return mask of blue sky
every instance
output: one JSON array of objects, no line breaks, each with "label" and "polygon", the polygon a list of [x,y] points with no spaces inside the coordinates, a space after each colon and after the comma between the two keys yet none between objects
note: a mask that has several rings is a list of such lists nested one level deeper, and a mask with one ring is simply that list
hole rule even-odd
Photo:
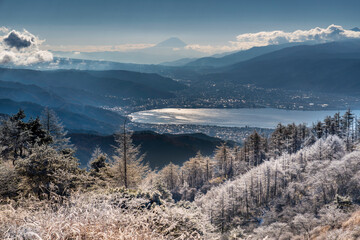
[{"label": "blue sky", "polygon": [[42,39],[46,39],[46,44],[50,46],[109,45],[150,43],[154,44],[172,36],[178,37],[190,44],[207,44],[211,45],[222,44],[235,40],[237,35],[252,32],[279,30],[288,31],[318,27],[325,28],[331,24],[341,25],[345,28],[352,28],[360,25],[360,0],[336,1],[332,0],[310,1],[306,0],[300,1],[289,0],[283,1],[257,0],[224,0],[220,1],[210,0],[121,0],[71,0],[54,1],[48,0],[0,0],[0,25],[12,29],[22,30],[24,28]]}]

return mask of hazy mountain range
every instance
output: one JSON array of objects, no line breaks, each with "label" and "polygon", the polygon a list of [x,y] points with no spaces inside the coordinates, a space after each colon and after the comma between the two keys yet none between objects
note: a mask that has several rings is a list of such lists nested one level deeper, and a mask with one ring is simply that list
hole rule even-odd
[{"label": "hazy mountain range", "polygon": [[[28,108],[37,108],[47,106],[63,111],[73,112],[91,118],[84,122],[99,121],[104,122],[104,133],[110,133],[118,124],[113,121],[113,113],[103,109],[107,114],[102,114],[103,118],[91,112],[97,112],[103,106],[123,106],[128,104],[129,98],[157,99],[176,98],[178,91],[184,91],[196,95],[198,90],[205,91],[207,86],[215,84],[221,94],[228,94],[245,85],[250,84],[265,88],[275,88],[289,90],[299,90],[329,93],[350,94],[357,97],[360,91],[360,39],[320,44],[298,45],[298,43],[266,46],[253,48],[222,56],[208,58],[201,58],[187,62],[180,66],[172,66],[137,64],[130,64],[102,61],[89,60],[57,59],[52,63],[44,63],[27,66],[36,69],[52,69],[56,65],[57,70],[44,71],[12,68],[0,68],[0,98],[13,101],[1,112],[9,114],[15,112],[22,102],[28,102]],[[76,127],[76,121],[71,121],[65,117],[64,122],[71,124],[67,127],[73,129],[82,129]],[[180,41],[174,39],[170,45],[178,47],[185,45]],[[159,47],[169,46],[169,42],[163,42]],[[97,131],[102,129],[86,128],[87,131]],[[83,69],[81,70],[65,70],[70,67]],[[38,113],[37,109],[29,112]],[[92,107],[91,111],[87,110]]]},{"label": "hazy mountain range", "polygon": [[172,37],[152,47],[141,49],[129,51],[115,51],[93,52],[79,52],[75,51],[69,52],[57,51],[53,51],[54,56],[58,57],[67,58],[83,59],[92,60],[98,60],[100,59],[108,61],[123,62],[127,63],[150,64],[158,64],[164,62],[177,60],[181,58],[195,58],[202,57],[208,55],[208,54],[198,51],[186,48],[187,44],[178,38]]},{"label": "hazy mountain range", "polygon": [[125,118],[117,113],[103,109],[102,106],[123,106],[129,98],[169,98],[174,97],[174,91],[186,88],[186,86],[170,79],[156,74],[151,74],[123,71],[83,71],[71,70],[39,71],[20,69],[9,69],[1,68],[0,74],[0,112],[7,114],[14,114],[21,108],[25,110],[28,116],[35,117],[41,114],[44,107],[49,107],[54,109],[62,120],[67,128],[76,131],[87,131],[98,132],[102,134],[112,134],[121,124]]},{"label": "hazy mountain range", "polygon": [[224,83],[226,81],[238,84],[252,84],[266,88],[279,88],[293,90],[299,90],[358,95],[360,92],[360,84],[359,80],[360,74],[360,40],[347,40],[349,41],[327,43],[314,45],[304,45],[289,47],[275,51],[241,62],[227,66],[219,70],[217,74],[204,75],[202,81],[211,81]]}]

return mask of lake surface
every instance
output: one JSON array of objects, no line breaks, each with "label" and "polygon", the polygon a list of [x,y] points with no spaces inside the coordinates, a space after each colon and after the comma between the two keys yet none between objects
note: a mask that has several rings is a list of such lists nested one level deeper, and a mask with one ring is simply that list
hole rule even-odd
[{"label": "lake surface", "polygon": [[[249,127],[274,128],[278,123],[287,124],[295,122],[296,124],[305,123],[309,126],[313,123],[319,120],[323,120],[328,115],[332,116],[338,111],[334,110],[318,111],[300,111],[286,110],[267,108],[249,109],[245,108],[239,109],[214,109],[202,108],[198,109],[176,108],[166,108],[162,109],[158,109],[136,112],[129,115],[134,122],[156,124],[186,124],[207,125],[211,125],[229,127]],[[358,116],[360,116],[360,110],[351,111]],[[345,111],[345,110],[340,111],[342,115]]]}]

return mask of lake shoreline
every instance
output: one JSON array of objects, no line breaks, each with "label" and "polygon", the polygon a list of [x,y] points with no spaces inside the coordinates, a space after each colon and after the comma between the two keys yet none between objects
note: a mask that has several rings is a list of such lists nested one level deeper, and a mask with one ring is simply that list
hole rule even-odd
[{"label": "lake shoreline", "polygon": [[[318,121],[322,121],[327,116],[332,116],[339,111],[341,115],[347,110],[324,110],[316,111],[290,110],[270,108],[162,108],[135,112],[128,115],[131,118],[132,122],[138,123],[159,124],[186,124],[215,126],[222,127],[249,127],[274,129],[278,123],[286,124],[295,123],[297,124],[304,123],[309,126]],[[352,112],[359,114],[360,110],[353,110]]]}]

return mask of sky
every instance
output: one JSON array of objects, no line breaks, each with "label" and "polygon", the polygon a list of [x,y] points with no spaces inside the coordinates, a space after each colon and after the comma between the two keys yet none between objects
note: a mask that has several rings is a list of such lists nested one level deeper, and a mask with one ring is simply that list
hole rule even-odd
[{"label": "sky", "polygon": [[[315,31],[318,34],[329,33],[333,25],[340,27],[341,31],[360,26],[360,0],[271,0],[138,0],[38,0],[34,1],[24,0],[0,0],[0,34],[0,40],[8,39],[12,30],[19,31],[11,37],[23,37],[21,44],[26,44],[27,38],[34,41],[29,45],[32,53],[31,58],[35,53],[37,59],[48,58],[45,52],[37,53],[43,50],[68,51],[129,51],[149,47],[171,37],[177,37],[188,44],[188,49],[206,52],[209,54],[248,48],[252,46],[260,46],[307,39],[308,35]],[[4,41],[0,45],[0,49],[9,50],[9,46]],[[13,48],[17,54],[26,48]],[[346,36],[353,36],[353,33],[346,33]],[[300,29],[308,32],[299,32]]]},{"label": "sky", "polygon": [[340,25],[346,28],[352,28],[360,25],[360,1],[356,0],[341,1],[327,0],[313,1],[281,0],[220,0],[132,0],[40,0],[32,1],[26,0],[0,0],[0,25],[13,29],[22,30],[23,28],[45,40],[47,45],[110,45],[123,44],[156,43],[171,37],[177,37],[190,44],[222,44],[235,39],[237,35],[244,33],[275,30],[292,31],[317,27],[326,27],[332,24]]}]

